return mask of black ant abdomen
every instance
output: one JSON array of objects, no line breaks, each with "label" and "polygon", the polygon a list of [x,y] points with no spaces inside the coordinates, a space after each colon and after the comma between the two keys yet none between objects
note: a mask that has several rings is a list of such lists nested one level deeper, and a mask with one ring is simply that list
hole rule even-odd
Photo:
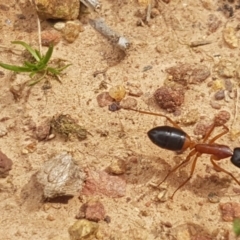
[{"label": "black ant abdomen", "polygon": [[168,126],[160,126],[154,128],[147,132],[148,136],[153,143],[162,148],[174,151],[181,151],[183,148],[184,144],[186,140],[186,134],[183,130]]},{"label": "black ant abdomen", "polygon": [[232,156],[231,159],[230,159],[233,164],[239,168],[240,168],[240,148],[234,148],[234,151]]}]

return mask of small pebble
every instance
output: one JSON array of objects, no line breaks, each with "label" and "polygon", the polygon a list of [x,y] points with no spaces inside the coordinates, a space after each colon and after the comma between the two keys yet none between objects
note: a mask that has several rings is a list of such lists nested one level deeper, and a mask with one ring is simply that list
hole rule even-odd
[{"label": "small pebble", "polygon": [[79,20],[75,20],[73,21],[67,21],[65,25],[65,28],[63,30],[63,35],[66,40],[71,43],[75,41],[77,38],[80,32],[82,32],[84,30],[82,24]]},{"label": "small pebble", "polygon": [[11,159],[7,157],[4,153],[0,151],[0,177],[6,177],[11,169],[12,169],[12,165],[13,163]]},{"label": "small pebble", "polygon": [[222,215],[222,219],[225,221],[230,222],[234,220],[232,219],[239,218],[240,218],[240,204],[236,202],[228,202],[226,203],[221,203],[219,204]]},{"label": "small pebble", "polygon": [[233,90],[233,84],[229,78],[225,78],[227,79],[224,79],[225,85],[225,89],[230,92]]},{"label": "small pebble", "polygon": [[184,100],[184,92],[182,88],[176,88],[163,86],[157,89],[154,94],[154,97],[157,103],[160,107],[161,108],[166,110],[169,112],[175,112],[179,106],[180,107],[183,104]]},{"label": "small pebble", "polygon": [[0,71],[0,78],[3,78],[5,74],[3,71]]},{"label": "small pebble", "polygon": [[85,207],[86,209],[85,213],[86,217],[86,219],[92,221],[97,222],[101,220],[104,220],[106,214],[104,206],[101,202],[97,201],[90,201],[88,202],[87,202]]},{"label": "small pebble", "polygon": [[229,120],[231,116],[229,112],[225,110],[223,110],[219,112],[215,117],[214,121],[217,126],[221,126],[227,123]]},{"label": "small pebble", "polygon": [[111,221],[111,220],[110,216],[106,216],[104,219],[104,220],[106,223],[110,223]]},{"label": "small pebble", "polygon": [[3,136],[7,135],[8,132],[6,127],[5,126],[1,126],[0,129],[0,137],[4,137]]},{"label": "small pebble", "polygon": [[199,111],[197,109],[193,109],[189,111],[185,114],[184,115],[181,119],[181,121],[184,125],[188,126],[186,125],[191,125],[195,124],[198,121],[199,117]]},{"label": "small pebble", "polygon": [[168,199],[168,193],[167,189],[162,189],[158,195],[157,198],[160,202],[166,202]]},{"label": "small pebble", "polygon": [[209,202],[214,203],[218,203],[220,200],[219,196],[215,193],[214,192],[210,192],[208,195],[208,198]]},{"label": "small pebble", "polygon": [[139,88],[134,86],[129,86],[128,89],[128,93],[130,96],[139,97],[143,95],[143,91]]},{"label": "small pebble", "polygon": [[21,150],[21,153],[24,155],[26,155],[30,152],[28,150],[24,148],[24,149]]},{"label": "small pebble", "polygon": [[45,46],[50,46],[50,44],[56,45],[60,42],[61,38],[61,34],[58,32],[54,30],[46,30],[41,33],[41,37],[42,45]]},{"label": "small pebble", "polygon": [[198,136],[203,136],[205,135],[207,130],[209,126],[209,125],[203,122],[198,122],[195,127],[194,130],[194,134]]},{"label": "small pebble", "polygon": [[125,161],[121,159],[116,159],[118,160],[114,160],[107,169],[108,173],[118,175],[124,174],[126,171],[126,165]]},{"label": "small pebble", "polygon": [[53,215],[49,214],[46,219],[50,221],[54,221],[55,219],[55,217]]},{"label": "small pebble", "polygon": [[113,103],[114,101],[114,99],[110,96],[108,92],[104,92],[100,93],[97,97],[97,100],[99,107],[104,107],[109,105]]},{"label": "small pebble", "polygon": [[120,110],[121,108],[120,104],[118,103],[120,102],[114,102],[108,106],[109,111],[110,111],[114,112]]},{"label": "small pebble", "polygon": [[137,105],[137,100],[133,98],[129,97],[126,98],[121,101],[120,107],[121,106],[123,108],[127,109],[131,108],[135,108]]},{"label": "small pebble", "polygon": [[218,91],[214,94],[215,101],[216,100],[223,100],[225,96],[224,90],[220,90]]},{"label": "small pebble", "polygon": [[210,104],[213,109],[215,109],[219,110],[221,107],[221,105],[217,102],[213,100],[212,101],[211,99]]},{"label": "small pebble", "polygon": [[126,94],[126,90],[125,90],[124,86],[120,85],[118,85],[111,87],[109,90],[109,95],[118,102],[119,102],[124,98]]},{"label": "small pebble", "polygon": [[37,125],[36,132],[36,139],[40,141],[47,139],[49,135],[50,131],[50,124],[47,120],[46,122],[42,123],[38,126]]},{"label": "small pebble", "polygon": [[63,30],[63,29],[65,26],[65,22],[58,22],[54,24],[54,28],[59,31]]},{"label": "small pebble", "polygon": [[71,240],[77,240],[89,238],[91,236],[95,235],[97,232],[99,227],[98,223],[90,221],[83,219],[75,222],[68,230],[70,237]]}]

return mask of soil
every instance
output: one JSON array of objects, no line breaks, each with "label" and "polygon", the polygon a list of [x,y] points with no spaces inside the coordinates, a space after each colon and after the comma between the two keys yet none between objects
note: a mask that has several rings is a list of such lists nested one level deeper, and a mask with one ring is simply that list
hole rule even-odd
[{"label": "soil", "polygon": [[[114,29],[129,39],[132,45],[124,54],[85,22],[84,30],[74,42],[70,44],[63,40],[54,48],[53,59],[66,59],[73,64],[65,70],[61,83],[50,78],[51,88],[46,90],[43,81],[30,88],[26,86],[18,91],[17,98],[10,89],[20,83],[28,80],[29,76],[25,74],[14,74],[1,68],[0,125],[1,132],[7,131],[0,138],[1,151],[13,161],[12,169],[7,177],[0,179],[0,198],[1,218],[0,239],[35,239],[69,239],[68,228],[76,222],[75,218],[82,204],[93,198],[98,200],[103,204],[108,220],[99,222],[99,235],[90,239],[179,239],[235,239],[232,228],[232,222],[227,222],[222,219],[219,204],[230,202],[239,202],[239,186],[226,174],[215,171],[211,164],[209,155],[202,155],[199,159],[192,179],[176,193],[173,200],[161,198],[162,190],[151,186],[153,182],[160,182],[174,165],[184,160],[189,151],[179,154],[159,148],[150,142],[146,133],[155,126],[168,124],[164,118],[131,111],[120,110],[115,112],[108,111],[108,107],[98,107],[97,95],[117,85],[123,85],[129,94],[134,87],[140,94],[133,96],[137,101],[138,109],[166,114],[179,124],[194,140],[201,137],[194,135],[195,126],[191,120],[183,121],[193,113],[198,122],[211,123],[219,110],[226,110],[231,116],[227,124],[230,132],[216,141],[233,149],[239,145],[239,134],[238,77],[239,47],[230,42],[234,39],[232,30],[223,31],[229,26],[236,30],[235,34],[238,42],[240,12],[238,8],[238,1],[194,1],[186,0],[158,1],[147,24],[145,20],[146,6],[142,6],[136,1],[116,1],[101,0],[102,8],[99,14]],[[81,168],[91,171],[99,171],[107,169],[113,161],[124,160],[126,168],[122,177],[126,182],[125,196],[114,198],[110,196],[84,196],[80,193],[64,202],[60,201],[42,201],[36,191],[31,191],[30,185],[34,175],[38,172],[44,162],[64,151],[71,153]],[[23,62],[22,49],[10,43],[14,40],[21,40],[38,48],[37,17],[34,8],[28,1],[1,0],[0,9],[1,36],[0,40],[1,62],[19,65]],[[164,85],[179,84],[172,81],[165,69],[183,63],[207,66],[212,73],[207,79],[201,82],[184,83],[185,98],[183,104],[173,113],[168,113],[157,105],[153,96],[156,90]],[[35,136],[36,127],[60,114],[68,114],[88,131],[87,138],[81,141],[76,137],[64,138],[57,134],[53,139],[38,141]],[[169,197],[180,184],[190,174],[190,167],[186,166],[170,176],[164,184]],[[229,171],[238,179],[240,175],[239,170],[226,158],[220,162],[221,167]],[[214,97],[215,92],[224,90],[226,96],[217,101]],[[52,29],[52,22],[42,21],[42,30]],[[233,86],[230,90],[223,84],[226,79],[230,80]],[[229,66],[234,68],[232,76],[231,71],[223,72]],[[228,64],[217,65],[220,60],[226,60]],[[211,42],[205,45],[196,43],[196,41]],[[223,37],[224,32],[231,35]],[[217,128],[216,132],[220,132],[222,128]],[[212,201],[213,195],[218,197]]]}]

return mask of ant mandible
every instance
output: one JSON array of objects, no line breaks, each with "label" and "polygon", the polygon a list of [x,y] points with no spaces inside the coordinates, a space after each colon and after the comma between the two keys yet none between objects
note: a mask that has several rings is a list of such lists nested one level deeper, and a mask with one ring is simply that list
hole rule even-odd
[{"label": "ant mandible", "polygon": [[223,131],[211,139],[209,141],[208,139],[216,126],[215,122],[212,124],[206,133],[201,143],[197,143],[190,138],[188,134],[181,129],[179,125],[166,115],[129,108],[123,108],[126,110],[130,110],[141,113],[146,114],[157,116],[165,117],[173,126],[159,126],[149,130],[147,134],[151,141],[159,147],[169,150],[178,152],[182,152],[189,148],[191,151],[187,156],[185,160],[178,165],[171,169],[165,177],[158,185],[159,186],[173,173],[182,166],[190,162],[193,157],[190,174],[186,180],[178,186],[178,188],[172,193],[171,199],[173,199],[175,193],[189,181],[193,175],[196,165],[197,159],[203,154],[207,154],[211,155],[210,160],[215,170],[224,172],[237,182],[238,185],[240,185],[240,181],[238,181],[236,177],[233,176],[233,174],[220,167],[216,162],[226,158],[231,157],[231,161],[236,167],[240,168],[240,148],[236,148],[232,151],[227,145],[223,145],[215,143],[215,141],[224,135],[229,131],[228,127],[222,124]]}]

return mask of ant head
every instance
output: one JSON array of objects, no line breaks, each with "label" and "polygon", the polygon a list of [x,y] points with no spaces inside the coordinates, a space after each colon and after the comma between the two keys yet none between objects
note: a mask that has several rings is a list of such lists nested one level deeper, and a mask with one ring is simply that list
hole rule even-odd
[{"label": "ant head", "polygon": [[234,148],[234,150],[233,154],[231,158],[231,161],[236,167],[240,168],[240,148]]}]

